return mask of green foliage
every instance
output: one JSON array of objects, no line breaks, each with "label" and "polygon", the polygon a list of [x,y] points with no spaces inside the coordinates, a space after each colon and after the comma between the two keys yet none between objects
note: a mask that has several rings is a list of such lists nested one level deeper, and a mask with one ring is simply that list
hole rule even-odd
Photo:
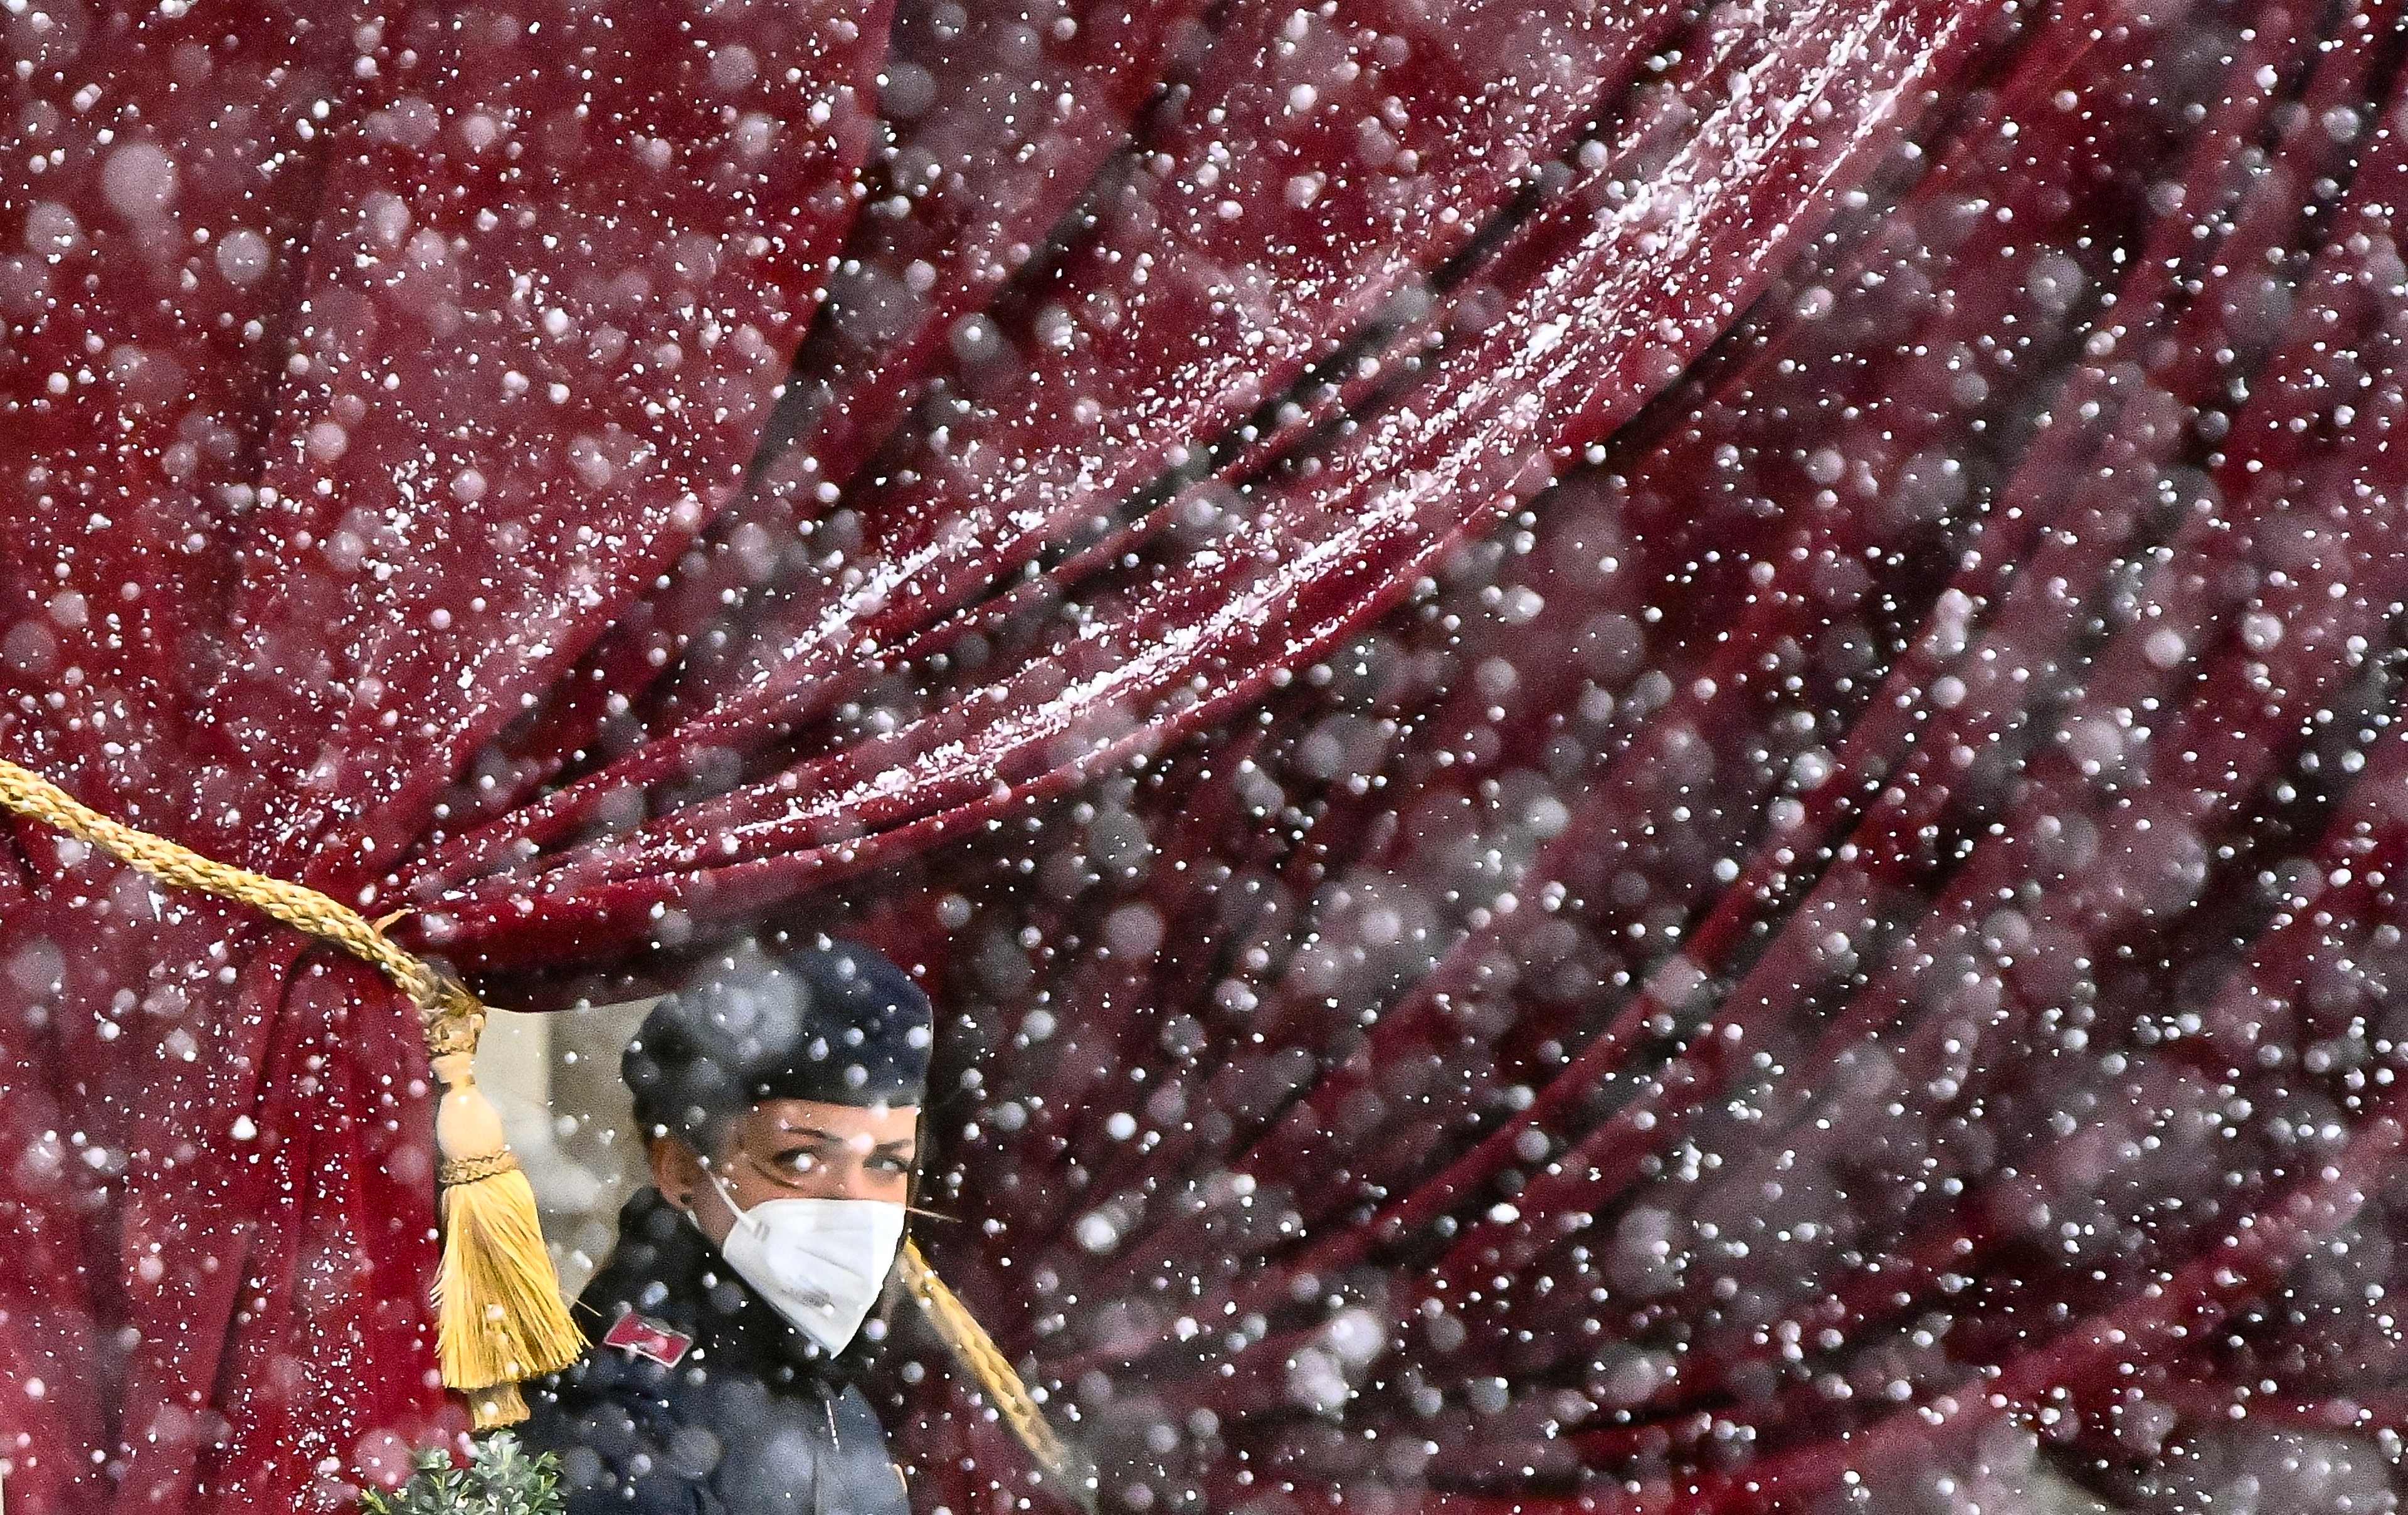
[{"label": "green foliage", "polygon": [[363,1494],[363,1508],[370,1515],[564,1515],[564,1503],[557,1490],[557,1461],[549,1453],[527,1454],[515,1436],[504,1431],[476,1441],[468,1466],[453,1467],[450,1455],[439,1448],[420,1451],[412,1477],[397,1493],[368,1491]]}]

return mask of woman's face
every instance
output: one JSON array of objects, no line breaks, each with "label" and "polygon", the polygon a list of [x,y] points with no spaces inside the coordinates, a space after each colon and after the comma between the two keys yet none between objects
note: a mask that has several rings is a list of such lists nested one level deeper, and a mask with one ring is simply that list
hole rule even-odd
[{"label": "woman's face", "polygon": [[654,1181],[664,1194],[691,1212],[713,1242],[723,1241],[736,1218],[709,1179],[715,1173],[743,1209],[777,1198],[839,1198],[907,1203],[916,1154],[918,1106],[856,1107],[782,1097],[762,1102],[730,1125],[708,1168],[688,1145],[673,1137],[654,1141],[651,1154]]}]

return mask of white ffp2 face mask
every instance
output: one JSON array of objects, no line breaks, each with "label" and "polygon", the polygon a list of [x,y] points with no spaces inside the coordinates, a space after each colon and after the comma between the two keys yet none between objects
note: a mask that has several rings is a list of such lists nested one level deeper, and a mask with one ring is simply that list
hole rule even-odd
[{"label": "white ffp2 face mask", "polygon": [[906,1217],[903,1205],[880,1200],[796,1197],[767,1200],[747,1209],[740,1207],[716,1173],[710,1180],[737,1218],[720,1251],[732,1269],[825,1352],[835,1354],[851,1342],[878,1299],[896,1256]]}]

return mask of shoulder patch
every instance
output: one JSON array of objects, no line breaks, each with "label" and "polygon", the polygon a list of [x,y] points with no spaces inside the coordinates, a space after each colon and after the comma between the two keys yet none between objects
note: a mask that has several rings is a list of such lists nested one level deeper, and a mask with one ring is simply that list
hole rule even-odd
[{"label": "shoulder patch", "polygon": [[631,1310],[619,1316],[603,1339],[603,1344],[633,1356],[648,1359],[665,1366],[674,1366],[692,1345],[691,1337],[650,1318]]}]

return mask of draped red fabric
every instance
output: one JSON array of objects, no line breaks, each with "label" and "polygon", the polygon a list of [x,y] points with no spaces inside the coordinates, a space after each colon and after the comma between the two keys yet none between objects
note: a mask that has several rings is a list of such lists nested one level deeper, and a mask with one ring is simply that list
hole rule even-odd
[{"label": "draped red fabric", "polygon": [[[546,1008],[674,972],[682,952],[767,920],[858,930],[926,970],[943,1011],[935,1255],[1096,1464],[1110,1508],[1492,1511],[1995,1507],[2022,1455],[2131,1508],[2198,1509],[2243,1477],[2364,1507],[2401,1479],[2401,912],[2391,880],[2408,839],[2402,676],[2408,33],[2392,0],[1594,6],[1448,0],[824,4],[158,7],[34,0],[8,9],[0,250],[0,750],[136,825],[356,900],[509,1003]],[[366,970],[232,908],[168,892],[22,823],[0,868],[0,1203],[22,1259],[0,1277],[0,1451],[15,1509],[215,1511],[329,1507],[455,1425],[429,1370],[430,1111],[408,1008]],[[903,1352],[886,1392],[921,1508],[1004,1511],[1030,1491],[1027,1461],[936,1356]]]}]

